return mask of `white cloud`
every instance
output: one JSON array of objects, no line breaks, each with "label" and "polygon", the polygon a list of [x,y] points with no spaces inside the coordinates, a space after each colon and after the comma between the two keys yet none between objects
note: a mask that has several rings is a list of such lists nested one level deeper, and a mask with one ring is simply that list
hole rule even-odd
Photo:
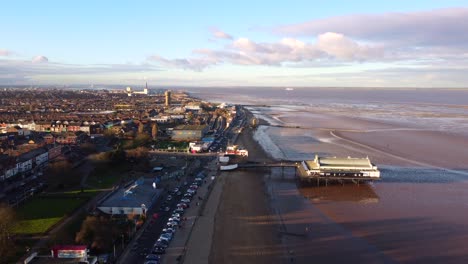
[{"label": "white cloud", "polygon": [[90,76],[94,76],[114,74],[122,75],[130,73],[141,73],[153,71],[158,71],[158,68],[149,64],[111,64],[89,65],[79,65],[73,64],[53,63],[49,62],[44,64],[44,56],[38,56],[37,64],[30,61],[15,59],[16,60],[6,59],[0,59],[0,84],[11,83],[23,83],[36,80],[40,76],[45,78],[49,77],[66,76],[72,76],[84,78],[90,78]]},{"label": "white cloud", "polygon": [[0,49],[0,56],[1,56],[5,57],[10,56],[14,54],[12,51],[4,49]]},{"label": "white cloud", "polygon": [[401,13],[361,14],[331,17],[322,19],[317,19],[305,22],[277,27],[274,32],[282,35],[295,36],[315,36],[324,32],[335,32],[343,34],[354,39],[400,44],[402,43],[421,46],[430,46],[445,45],[464,46],[468,45],[468,8],[450,8],[425,11]]},{"label": "white cloud", "polygon": [[44,63],[48,63],[49,61],[47,57],[40,55],[41,56],[37,56],[32,59],[32,63],[38,63],[36,64]]},{"label": "white cloud", "polygon": [[329,32],[318,36],[317,42],[305,42],[292,38],[284,38],[278,42],[268,43],[262,43],[256,42],[247,38],[240,38],[233,40],[231,44],[220,50],[200,49],[194,51],[195,57],[189,58],[167,59],[157,55],[149,57],[148,59],[170,67],[195,70],[199,71],[209,66],[224,63],[243,65],[261,65],[280,66],[286,63],[313,62],[319,60],[330,60],[353,61],[374,60],[384,56],[383,48],[378,46],[369,45],[364,45],[350,39],[341,34]]},{"label": "white cloud", "polygon": [[211,29],[211,30],[213,37],[217,38],[218,39],[224,39],[231,40],[234,38],[229,34],[227,34],[227,33],[216,28],[215,28]]},{"label": "white cloud", "polygon": [[317,48],[336,58],[347,60],[362,60],[379,58],[383,58],[383,48],[376,45],[373,46],[360,44],[346,37],[342,34],[330,32],[318,35]]}]

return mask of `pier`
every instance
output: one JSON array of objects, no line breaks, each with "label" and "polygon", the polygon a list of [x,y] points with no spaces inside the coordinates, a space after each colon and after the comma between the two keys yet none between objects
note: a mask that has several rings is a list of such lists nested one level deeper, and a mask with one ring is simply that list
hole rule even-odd
[{"label": "pier", "polygon": [[321,158],[316,156],[314,160],[298,162],[300,161],[287,161],[263,162],[251,162],[238,164],[234,169],[276,168],[281,168],[283,175],[285,168],[294,168],[295,177],[302,183],[316,183],[319,187],[322,183],[326,186],[330,183],[340,183],[351,182],[358,184],[371,181],[380,180],[380,172],[375,165],[372,164],[368,158],[353,158],[349,157],[345,158],[338,158],[334,157],[330,158]]}]

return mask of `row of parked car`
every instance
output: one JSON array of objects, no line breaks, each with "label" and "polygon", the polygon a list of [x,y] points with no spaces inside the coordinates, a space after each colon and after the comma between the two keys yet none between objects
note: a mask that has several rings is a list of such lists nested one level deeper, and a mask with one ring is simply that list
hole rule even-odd
[{"label": "row of parked car", "polygon": [[[179,202],[176,207],[172,212],[168,220],[167,220],[165,228],[163,228],[162,232],[157,240],[154,244],[153,248],[150,254],[146,256],[145,264],[159,264],[161,255],[165,254],[166,250],[173,238],[177,229],[181,226],[181,221],[183,221],[183,216],[186,209],[189,208],[191,202],[199,187],[203,182],[203,178],[199,177],[194,180],[194,181],[188,188],[182,196],[181,188],[176,188],[170,192],[166,199],[168,202],[173,200],[176,195],[180,198]],[[166,203],[161,206],[161,211],[170,211],[170,207]],[[188,183],[183,185],[189,185]]]}]

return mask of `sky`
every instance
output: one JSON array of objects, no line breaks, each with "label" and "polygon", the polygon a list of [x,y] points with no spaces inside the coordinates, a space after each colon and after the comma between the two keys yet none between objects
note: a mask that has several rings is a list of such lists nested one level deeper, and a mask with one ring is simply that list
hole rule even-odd
[{"label": "sky", "polygon": [[0,85],[143,85],[146,81],[151,86],[215,86],[346,87],[413,87],[468,88],[468,0],[356,1],[302,1],[298,0],[278,1],[157,1],[46,1],[32,1],[4,1],[0,10]]}]

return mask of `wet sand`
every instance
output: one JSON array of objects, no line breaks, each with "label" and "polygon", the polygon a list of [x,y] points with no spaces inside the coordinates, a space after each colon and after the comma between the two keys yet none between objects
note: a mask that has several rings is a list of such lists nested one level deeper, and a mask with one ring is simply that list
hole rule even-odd
[{"label": "wet sand", "polygon": [[291,175],[279,176],[277,171],[272,173],[272,180],[267,182],[275,191],[271,191],[275,208],[280,208],[284,221],[285,229],[293,233],[305,233],[305,227],[311,232],[306,238],[292,235],[283,236],[283,242],[289,249],[293,248],[297,263],[308,263],[312,259],[328,263],[389,263],[393,262],[412,263],[468,263],[468,244],[464,243],[468,237],[468,201],[467,151],[468,139],[464,136],[432,131],[423,131],[417,128],[351,118],[321,115],[318,122],[314,124],[314,113],[307,122],[305,114],[295,114],[281,120],[286,124],[306,123],[307,128],[271,127],[266,133],[281,149],[286,158],[299,159],[318,153],[326,155],[363,157],[369,156],[373,162],[382,167],[382,181],[371,185],[359,186],[297,187]]},{"label": "wet sand", "polygon": [[[466,211],[468,204],[468,162],[468,140],[465,136],[353,118],[319,115],[305,112],[301,114],[279,114],[274,118],[266,118],[261,123],[265,125],[265,120],[281,121],[280,125],[264,127],[257,139],[268,136],[272,142],[280,147],[280,153],[285,159],[298,160],[312,157],[315,153],[332,156],[368,157],[382,169],[382,181],[363,185],[333,185],[326,187],[298,186],[292,170],[273,169],[269,171],[240,171],[225,173],[226,181],[217,214],[210,263],[345,263],[468,263],[468,215]],[[249,129],[239,139],[241,144],[249,150],[250,158],[259,161],[268,161],[271,157],[253,140]],[[300,123],[304,125],[299,128],[290,127]]]},{"label": "wet sand", "polygon": [[[284,250],[278,235],[278,225],[276,220],[275,222],[276,215],[271,213],[270,206],[263,179],[265,175],[269,175],[269,170],[238,170],[231,172],[223,172],[220,177],[225,177],[225,182],[223,186],[223,191],[215,219],[215,227],[210,257],[210,263],[280,263],[284,254]],[[252,138],[251,129],[245,129],[243,134],[239,137],[237,143],[246,147],[249,151],[250,157],[254,157],[258,160],[269,160],[261,148]]]}]

